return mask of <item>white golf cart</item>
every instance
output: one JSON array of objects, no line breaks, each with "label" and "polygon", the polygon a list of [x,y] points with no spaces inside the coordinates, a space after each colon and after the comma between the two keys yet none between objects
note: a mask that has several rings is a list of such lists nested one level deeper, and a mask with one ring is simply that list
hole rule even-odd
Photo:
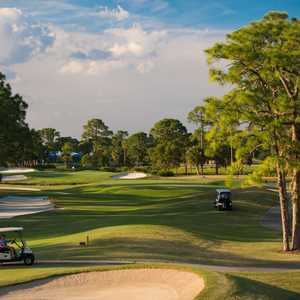
[{"label": "white golf cart", "polygon": [[22,234],[23,230],[23,227],[8,227],[6,228],[0,228],[0,238],[5,238],[7,245],[0,247],[0,263],[11,262],[24,262],[24,264],[29,266],[33,264],[35,259],[34,255],[31,249],[27,246]]},{"label": "white golf cart", "polygon": [[232,210],[231,191],[228,189],[217,189],[216,192],[217,192],[216,199],[214,203],[215,208],[219,210]]}]

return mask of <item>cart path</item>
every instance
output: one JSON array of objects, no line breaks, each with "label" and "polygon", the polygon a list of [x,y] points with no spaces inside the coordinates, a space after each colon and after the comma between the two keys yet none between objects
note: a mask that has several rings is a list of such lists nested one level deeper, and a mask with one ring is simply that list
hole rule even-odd
[{"label": "cart path", "polygon": [[261,223],[262,226],[267,228],[273,230],[280,232],[281,230],[281,219],[280,206],[275,206],[271,208],[267,211],[267,212],[262,218],[260,223]]},{"label": "cart path", "polygon": [[166,264],[172,266],[172,264],[207,269],[220,272],[277,272],[296,271],[300,271],[300,263],[279,263],[268,266],[233,266],[217,265],[213,265],[190,263],[171,262],[159,261],[144,260],[132,261],[114,261],[92,260],[38,260],[36,263],[39,265],[61,265],[66,266],[79,265],[102,266],[117,266],[128,265],[128,264],[137,266],[145,264]]}]

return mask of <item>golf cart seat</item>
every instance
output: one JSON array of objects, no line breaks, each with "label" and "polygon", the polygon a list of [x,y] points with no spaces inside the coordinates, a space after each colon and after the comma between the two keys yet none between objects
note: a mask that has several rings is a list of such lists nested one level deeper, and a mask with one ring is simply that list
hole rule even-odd
[{"label": "golf cart seat", "polygon": [[[31,249],[27,246],[26,242],[23,238],[22,231],[23,233],[23,227],[7,227],[5,228],[0,228],[0,235],[6,239],[6,243],[9,245],[1,244],[4,245],[0,247],[0,263],[13,262],[24,262],[25,265],[32,265],[35,259],[34,255]],[[14,238],[8,239],[5,238],[4,233]],[[15,246],[18,250],[16,252]],[[9,246],[13,244],[13,247]]]},{"label": "golf cart seat", "polygon": [[0,250],[0,260],[10,260],[11,258],[11,251],[9,247],[1,247]]},{"label": "golf cart seat", "polygon": [[228,189],[217,189],[216,192],[217,192],[216,199],[214,203],[216,209],[221,210],[232,210],[231,191]]}]

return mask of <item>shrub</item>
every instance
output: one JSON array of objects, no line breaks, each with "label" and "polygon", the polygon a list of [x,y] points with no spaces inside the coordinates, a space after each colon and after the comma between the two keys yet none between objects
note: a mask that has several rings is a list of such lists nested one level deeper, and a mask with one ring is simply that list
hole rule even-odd
[{"label": "shrub", "polygon": [[119,169],[115,167],[103,167],[99,168],[100,171],[107,172],[120,172],[120,169]]},{"label": "shrub", "polygon": [[40,171],[42,171],[48,169],[56,169],[56,168],[55,164],[40,164],[36,166],[36,169]]},{"label": "shrub", "polygon": [[141,166],[139,167],[135,167],[133,170],[137,172],[151,173],[149,172],[151,172],[150,167],[146,166]]},{"label": "shrub", "polygon": [[125,166],[120,168],[120,172],[125,172],[129,171],[129,168]]},{"label": "shrub", "polygon": [[170,171],[160,171],[156,174],[163,177],[170,177],[175,176],[174,172]]}]

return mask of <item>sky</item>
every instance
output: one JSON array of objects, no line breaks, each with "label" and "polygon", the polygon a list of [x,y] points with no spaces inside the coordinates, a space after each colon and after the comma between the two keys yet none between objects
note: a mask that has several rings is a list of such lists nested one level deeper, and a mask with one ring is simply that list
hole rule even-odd
[{"label": "sky", "polygon": [[127,130],[132,133],[139,131],[149,131],[155,122],[163,118],[177,118],[189,127],[186,118],[187,114],[207,96],[222,96],[224,89],[209,80],[207,63],[204,51],[218,41],[224,40],[226,34],[252,21],[260,19],[269,10],[287,11],[291,17],[300,17],[300,0],[212,0],[208,1],[198,0],[22,0],[0,0],[0,71],[5,74],[15,93],[21,94],[29,105],[27,119],[30,126],[36,128],[53,127],[60,131],[62,135],[80,137],[83,125],[91,118],[100,118],[113,130]]}]

